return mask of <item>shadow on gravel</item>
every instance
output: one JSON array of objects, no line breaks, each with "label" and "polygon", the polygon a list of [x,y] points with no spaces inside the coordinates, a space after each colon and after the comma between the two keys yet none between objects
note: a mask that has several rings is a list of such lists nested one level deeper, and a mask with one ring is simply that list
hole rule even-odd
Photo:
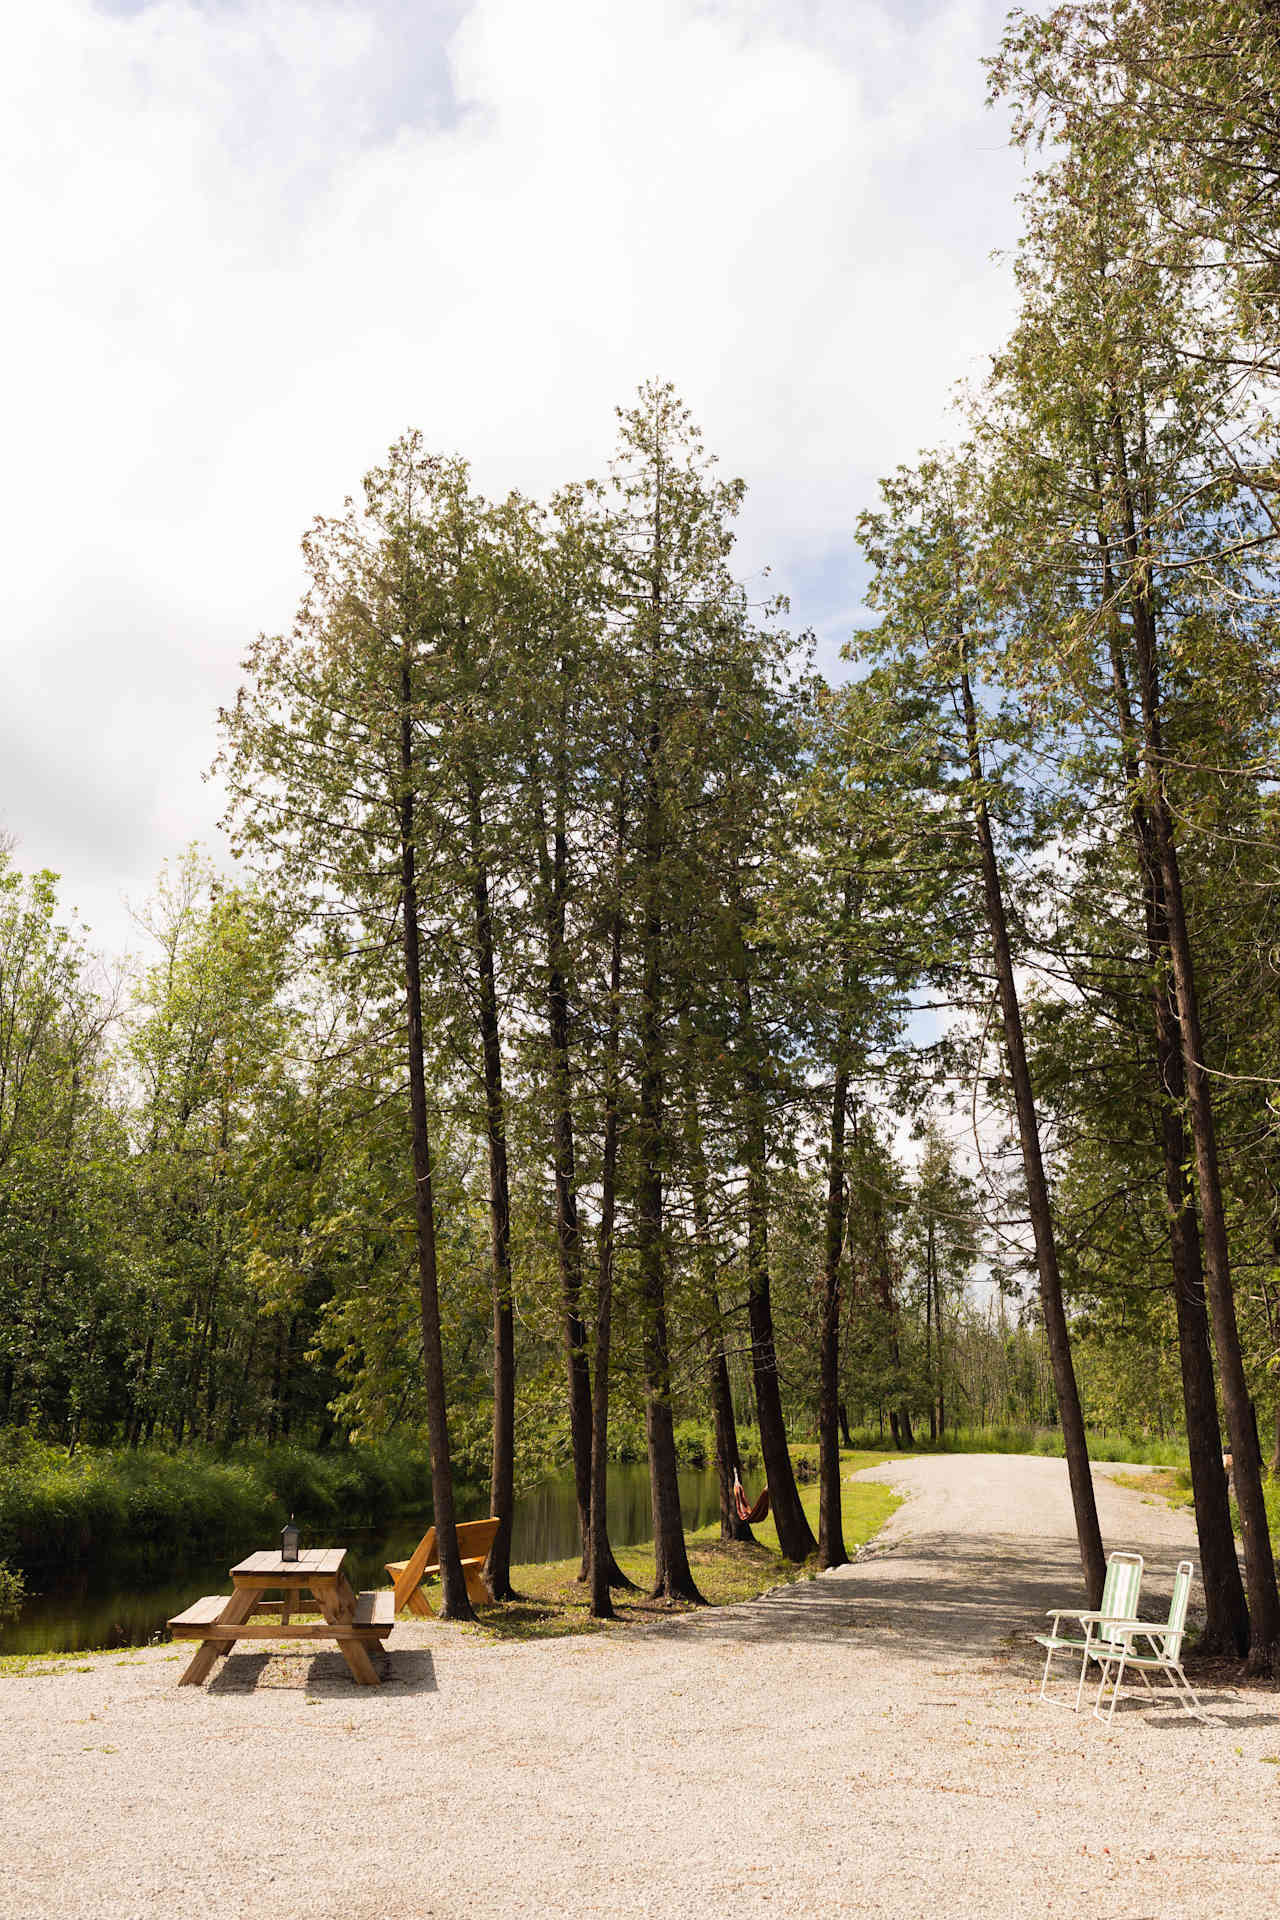
[{"label": "shadow on gravel", "polygon": [[260,1689],[283,1688],[301,1689],[308,1694],[346,1695],[370,1702],[387,1696],[438,1692],[432,1653],[425,1649],[392,1650],[374,1657],[382,1683],[378,1688],[357,1685],[340,1654],[267,1650],[229,1654],[209,1682],[207,1691],[220,1694],[253,1692]]},{"label": "shadow on gravel", "polygon": [[[1139,1696],[1130,1701],[1122,1699],[1116,1706],[1115,1724],[1118,1729],[1122,1721],[1142,1720],[1148,1725],[1166,1732],[1177,1732],[1188,1735],[1201,1734],[1207,1730],[1176,1705],[1154,1708]],[[1223,1726],[1235,1730],[1257,1727],[1276,1728],[1278,1715],[1274,1712],[1238,1711],[1242,1703],[1236,1696],[1199,1693],[1199,1698],[1206,1711],[1221,1719]]]},{"label": "shadow on gravel", "polygon": [[[689,1630],[725,1642],[757,1644],[828,1639],[846,1645],[851,1641],[932,1662],[948,1654],[1007,1657],[1031,1645],[1030,1636],[1043,1627],[1048,1609],[1086,1606],[1075,1541],[1037,1539],[1032,1547],[1016,1537],[995,1535],[957,1541],[955,1536],[907,1540],[888,1553],[870,1555],[843,1573],[778,1589],[758,1602],[685,1619],[657,1632]],[[1150,1569],[1143,1591],[1142,1615],[1155,1619],[1166,1612],[1175,1560],[1167,1545],[1145,1549],[1136,1542]]]}]

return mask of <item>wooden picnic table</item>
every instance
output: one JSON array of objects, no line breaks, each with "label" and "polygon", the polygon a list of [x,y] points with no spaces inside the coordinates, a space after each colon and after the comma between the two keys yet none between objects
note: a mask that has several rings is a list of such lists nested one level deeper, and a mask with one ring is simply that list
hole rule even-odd
[{"label": "wooden picnic table", "polygon": [[[296,1560],[285,1560],[277,1549],[255,1552],[231,1569],[232,1594],[205,1596],[167,1623],[174,1639],[198,1639],[202,1642],[180,1678],[179,1685],[202,1685],[220,1655],[229,1653],[238,1639],[294,1639],[335,1641],[355,1680],[364,1685],[378,1685],[379,1676],[369,1656],[369,1643],[380,1645],[394,1625],[394,1594],[392,1589],[355,1594],[342,1568],[346,1549],[317,1547],[302,1551]],[[294,1621],[303,1593],[312,1595],[323,1617],[320,1621]],[[252,1618],[268,1612],[280,1616],[269,1623]],[[279,1599],[264,1598],[269,1593],[279,1593]]]}]

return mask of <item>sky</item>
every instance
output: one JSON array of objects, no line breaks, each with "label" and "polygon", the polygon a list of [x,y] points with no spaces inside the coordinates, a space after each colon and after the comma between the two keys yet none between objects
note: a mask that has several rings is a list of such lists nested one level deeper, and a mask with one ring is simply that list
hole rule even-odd
[{"label": "sky", "polygon": [[162,864],[197,839],[220,861],[217,708],[233,699],[252,634],[287,627],[302,584],[298,539],[315,513],[335,511],[400,431],[416,425],[436,451],[466,455],[482,492],[534,492],[607,470],[617,407],[651,376],[673,380],[728,474],[748,482],[737,564],[791,597],[793,624],[815,629],[822,666],[836,674],[841,640],[866,617],[852,525],[885,472],[947,435],[956,382],[981,377],[1013,314],[1009,265],[1021,168],[985,95],[981,57],[996,47],[1005,8],[979,0],[181,0],[42,0],[9,13],[0,89],[0,199],[11,289],[0,311],[6,378],[3,520],[8,545],[0,718],[0,826],[14,835],[19,866],[54,868],[100,949],[138,947],[127,904],[145,901]]}]

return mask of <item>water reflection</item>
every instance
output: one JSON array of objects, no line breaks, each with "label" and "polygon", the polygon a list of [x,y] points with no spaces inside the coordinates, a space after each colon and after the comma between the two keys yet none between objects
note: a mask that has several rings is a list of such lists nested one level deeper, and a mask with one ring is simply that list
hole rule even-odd
[{"label": "water reflection", "polygon": [[[119,1575],[81,1575],[28,1599],[19,1618],[0,1627],[0,1653],[33,1653],[144,1645],[163,1632],[165,1621],[201,1594],[230,1590],[227,1565],[221,1560],[188,1562],[166,1582],[142,1588],[118,1584]],[[580,1551],[573,1477],[566,1475],[542,1483],[517,1500],[511,1558],[516,1565],[571,1558]],[[387,1531],[325,1529],[325,1542],[347,1546],[349,1576],[356,1587],[386,1585],[385,1561],[408,1557],[428,1522],[426,1518],[404,1518]],[[653,1537],[648,1475],[644,1465],[623,1465],[610,1468],[609,1519],[611,1538],[620,1547]],[[718,1484],[713,1470],[688,1470],[678,1475],[685,1526],[690,1532],[717,1518]],[[488,1507],[482,1493],[463,1503],[462,1518],[482,1517]],[[264,1542],[246,1542],[245,1553]],[[304,1544],[318,1544],[304,1533]]]}]

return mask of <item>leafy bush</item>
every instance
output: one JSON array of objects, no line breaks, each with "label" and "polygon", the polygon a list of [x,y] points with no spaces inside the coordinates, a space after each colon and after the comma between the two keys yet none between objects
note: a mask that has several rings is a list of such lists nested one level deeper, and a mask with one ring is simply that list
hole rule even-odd
[{"label": "leafy bush", "polygon": [[686,1419],[674,1424],[674,1441],[678,1465],[683,1468],[704,1469],[713,1464],[715,1459],[714,1440],[711,1432],[701,1421]]},{"label": "leafy bush", "polygon": [[72,1568],[107,1559],[141,1573],[177,1560],[212,1558],[275,1534],[291,1513],[301,1525],[381,1526],[401,1512],[430,1510],[430,1468],[421,1456],[402,1444],[347,1448],[322,1453],[291,1447],[245,1449],[232,1460],[220,1460],[195,1449],[173,1455],[156,1450],[81,1452],[70,1460],[57,1449],[28,1445],[0,1461],[0,1559],[29,1574],[51,1567]]},{"label": "leafy bush", "polygon": [[1273,1475],[1264,1483],[1264,1497],[1269,1529],[1276,1552],[1280,1555],[1280,1477]]},{"label": "leafy bush", "polygon": [[0,1621],[18,1612],[25,1594],[25,1584],[21,1573],[14,1571],[3,1562],[0,1562]]}]

